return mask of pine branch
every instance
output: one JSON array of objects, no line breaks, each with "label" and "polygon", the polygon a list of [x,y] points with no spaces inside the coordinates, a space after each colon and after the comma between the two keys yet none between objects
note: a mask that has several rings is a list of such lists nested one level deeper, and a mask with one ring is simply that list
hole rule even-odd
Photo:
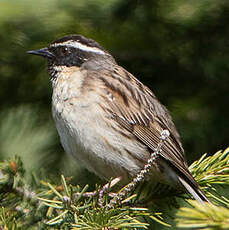
[{"label": "pine branch", "polygon": [[177,226],[180,227],[192,229],[205,229],[210,230],[229,229],[229,200],[223,196],[218,194],[216,189],[214,189],[213,185],[220,185],[229,186],[229,147],[223,151],[219,151],[212,156],[207,157],[205,153],[199,160],[194,162],[190,167],[192,173],[197,181],[207,192],[207,196],[213,198],[215,202],[221,205],[208,204],[202,205],[192,200],[188,201],[191,207],[184,207],[180,208],[177,214]]},{"label": "pine branch", "polygon": [[[36,183],[29,183],[37,185],[32,187],[25,179],[25,173],[21,159],[17,157],[4,162],[0,162],[0,198],[2,207],[0,210],[0,225],[7,229],[58,229],[146,229],[150,229],[149,222],[155,221],[163,225],[168,226],[162,218],[162,214],[142,207],[137,207],[137,195],[132,193],[126,193],[125,200],[121,200],[121,207],[117,204],[111,209],[106,208],[112,199],[115,190],[114,186],[117,181],[108,183],[105,187],[103,196],[100,196],[101,187],[97,186],[94,192],[88,192],[88,186],[82,187],[70,184],[70,180],[62,176],[59,184],[56,185],[49,181],[39,180],[36,179]],[[193,201],[188,202],[192,205],[186,208],[182,207],[178,212],[176,221],[178,227],[192,228],[221,229],[228,227],[229,213],[229,202],[227,198],[218,195],[214,195],[213,185],[228,185],[228,176],[229,148],[224,151],[220,151],[212,156],[207,157],[204,155],[200,160],[193,163],[190,167],[193,174],[202,187],[207,191],[207,195],[215,199],[216,203],[221,203],[221,206],[207,204],[206,206],[202,206]]]},{"label": "pine branch", "polygon": [[209,198],[213,198],[213,200],[217,203],[221,205],[226,203],[223,197],[217,193],[217,188],[216,190],[215,186],[228,186],[229,184],[229,148],[228,148],[223,151],[220,150],[213,155],[208,157],[206,153],[198,160],[194,162],[193,163],[189,168],[192,174],[202,189],[205,190],[206,194]]},{"label": "pine branch", "polygon": [[[148,209],[144,208],[124,206],[122,207],[116,207],[112,209],[108,209],[106,208],[109,203],[111,198],[110,198],[108,193],[104,194],[103,199],[104,206],[100,208],[99,201],[99,192],[100,188],[98,187],[95,193],[98,196],[84,196],[85,192],[87,191],[88,187],[86,186],[81,190],[79,186],[66,185],[67,183],[62,175],[62,187],[63,189],[60,193],[53,185],[47,184],[51,191],[54,196],[53,199],[39,198],[48,208],[47,213],[47,217],[53,217],[46,222],[47,225],[58,225],[62,228],[65,226],[70,226],[74,229],[123,229],[127,228],[134,229],[147,229],[148,223],[141,221],[145,218],[151,219],[167,226],[163,221],[160,213],[151,213]],[[134,196],[129,197],[131,200]]]},{"label": "pine branch", "polygon": [[197,161],[193,162],[193,163],[189,168],[192,174],[195,178],[199,184],[199,185],[204,187],[208,187],[209,184],[214,184],[229,185],[229,148],[228,148],[222,152],[221,150],[216,153],[212,156],[207,156],[207,154],[205,154]]},{"label": "pine branch", "polygon": [[[224,207],[220,207],[212,204],[208,204],[202,205],[195,201],[191,200],[189,202],[192,207],[188,208],[186,207],[182,207],[179,211],[178,210],[176,222],[177,220],[177,226],[180,227],[192,229],[203,229],[212,230],[229,229],[229,208]],[[229,207],[229,202],[228,205]]]}]

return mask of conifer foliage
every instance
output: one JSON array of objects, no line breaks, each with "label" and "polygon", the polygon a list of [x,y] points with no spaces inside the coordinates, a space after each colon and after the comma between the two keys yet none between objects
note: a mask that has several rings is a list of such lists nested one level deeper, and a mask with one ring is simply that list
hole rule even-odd
[{"label": "conifer foliage", "polygon": [[177,212],[175,221],[168,224],[166,214],[158,212],[150,207],[145,207],[138,202],[136,194],[127,194],[126,198],[112,208],[107,208],[109,203],[114,195],[114,183],[111,181],[104,191],[102,198],[98,195],[102,188],[98,186],[93,193],[88,186],[82,187],[78,185],[71,184],[71,180],[62,176],[57,184],[47,179],[37,178],[34,174],[30,180],[26,179],[22,161],[19,157],[15,157],[6,161],[0,162],[0,197],[1,201],[0,216],[0,228],[5,230],[18,229],[105,229],[151,229],[152,222],[160,223],[161,229],[180,229],[184,228],[189,229],[229,229],[229,200],[225,197],[217,193],[217,186],[228,188],[229,182],[229,148],[224,151],[219,151],[211,156],[204,155],[189,167],[201,187],[206,193],[213,203],[211,204],[202,205],[184,196],[185,203],[171,207],[174,213]]}]

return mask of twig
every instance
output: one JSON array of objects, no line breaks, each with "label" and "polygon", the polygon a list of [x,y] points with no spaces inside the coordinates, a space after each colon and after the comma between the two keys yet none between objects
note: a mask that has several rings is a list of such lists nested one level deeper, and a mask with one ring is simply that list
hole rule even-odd
[{"label": "twig", "polygon": [[[99,196],[98,201],[99,206],[102,207],[103,207],[103,203],[102,199],[105,192],[106,193],[108,189],[112,187],[118,183],[121,179],[121,177],[118,177],[112,180],[108,183],[103,186],[102,189],[93,191],[94,192],[86,192],[82,194],[78,192],[79,193],[74,193],[73,197],[75,198],[73,199],[77,199],[78,196],[81,195],[84,197],[94,197],[98,195]],[[114,193],[111,193],[107,194],[111,197],[113,197],[117,194],[114,195]]]},{"label": "twig", "polygon": [[158,157],[159,157],[164,143],[169,136],[170,134],[168,130],[164,130],[161,132],[160,141],[157,147],[148,160],[146,165],[144,167],[136,176],[124,189],[117,193],[117,194],[110,202],[107,206],[108,210],[109,209],[113,208],[115,204],[120,203],[126,195],[134,189],[138,183],[144,180],[144,179],[150,171],[151,167],[152,169],[153,164]]}]

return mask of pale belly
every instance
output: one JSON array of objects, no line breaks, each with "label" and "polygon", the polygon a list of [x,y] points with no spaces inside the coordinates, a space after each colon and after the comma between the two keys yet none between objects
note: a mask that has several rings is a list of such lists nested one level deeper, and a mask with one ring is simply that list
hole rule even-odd
[{"label": "pale belly", "polygon": [[107,125],[107,124],[102,117],[103,115],[101,111],[93,105],[88,105],[80,106],[71,101],[66,101],[64,106],[57,103],[55,107],[53,107],[53,115],[63,148],[67,153],[71,155],[82,165],[102,178],[107,179],[113,178],[121,176],[124,181],[128,180],[139,172],[143,168],[145,163],[149,157],[148,149],[142,144],[122,135]]}]

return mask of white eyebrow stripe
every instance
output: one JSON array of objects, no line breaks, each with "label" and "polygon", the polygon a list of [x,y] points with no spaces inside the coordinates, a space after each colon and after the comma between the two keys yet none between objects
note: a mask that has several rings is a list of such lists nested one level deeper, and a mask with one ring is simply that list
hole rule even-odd
[{"label": "white eyebrow stripe", "polygon": [[91,52],[99,54],[105,55],[105,52],[96,47],[90,47],[80,43],[76,41],[70,40],[71,41],[67,41],[62,43],[55,43],[50,46],[52,46],[56,47],[61,46],[66,46],[71,47],[82,50],[82,51]]}]

